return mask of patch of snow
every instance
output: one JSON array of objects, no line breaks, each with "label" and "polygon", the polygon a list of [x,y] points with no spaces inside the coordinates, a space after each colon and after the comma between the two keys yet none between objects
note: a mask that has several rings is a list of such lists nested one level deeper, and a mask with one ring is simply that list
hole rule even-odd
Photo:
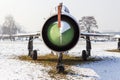
[{"label": "patch of snow", "polygon": [[0,73],[1,71],[0,75],[0,79],[5,80],[32,80],[45,79],[49,79],[49,76],[47,72],[48,69],[40,65],[36,64],[32,64],[28,62],[26,62],[10,59],[0,59],[0,65],[1,63],[0,68]]},{"label": "patch of snow", "polygon": [[49,79],[47,80],[51,79],[49,75],[48,76],[48,72],[50,68],[48,67],[46,68],[39,64],[36,64],[28,62],[18,60],[14,59],[10,59],[13,57],[21,55],[27,55],[28,51],[27,50],[27,42],[16,42],[6,41],[4,42],[0,42],[0,65],[1,63],[0,68],[0,80],[42,80]]},{"label": "patch of snow", "polygon": [[[14,59],[12,59],[12,57],[22,55],[28,55],[27,44],[29,42],[25,41],[21,42],[22,41],[17,41],[13,42],[9,41],[1,41],[0,44],[0,80],[52,80],[52,78],[48,75],[48,71],[51,69],[48,67],[47,68],[41,65],[42,64],[37,64],[29,62],[22,61]],[[73,79],[71,80],[120,80],[120,75],[119,77],[120,71],[120,53],[107,52],[104,50],[111,49],[116,49],[117,47],[117,42],[92,42],[92,54],[91,58],[100,59],[102,60],[98,61],[90,62],[87,63],[74,65],[70,68],[76,73],[74,74],[70,74],[72,73],[67,74],[67,79],[69,80]],[[76,56],[81,56],[81,54],[82,50],[86,48],[85,46],[85,42],[83,41],[79,41],[75,48],[71,49],[68,54]],[[43,43],[37,40],[35,40],[34,43],[34,49],[39,49],[38,53],[40,54],[38,55],[43,55],[47,54],[51,52]]]},{"label": "patch of snow", "polygon": [[[119,77],[120,71],[119,72],[120,68],[120,53],[114,52],[107,52],[104,50],[112,49],[116,49],[117,47],[117,43],[115,42],[101,42],[103,43],[99,42],[101,43],[92,43],[92,48],[93,46],[92,53],[92,57],[93,57],[97,59],[101,58],[101,61],[99,61],[88,63],[83,64],[79,65],[81,64],[73,66],[72,67],[72,71],[73,69],[76,73],[77,74],[81,76],[83,75],[83,79],[80,80],[120,80],[120,75]],[[80,50],[82,49],[79,46]]]}]

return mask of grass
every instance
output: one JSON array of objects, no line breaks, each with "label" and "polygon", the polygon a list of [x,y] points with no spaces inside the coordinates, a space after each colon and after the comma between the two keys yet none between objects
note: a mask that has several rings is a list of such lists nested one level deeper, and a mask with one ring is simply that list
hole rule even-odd
[{"label": "grass", "polygon": [[50,66],[51,68],[51,69],[48,73],[52,78],[57,79],[61,78],[66,79],[66,75],[69,73],[70,74],[75,74],[75,72],[70,69],[71,65],[81,64],[79,65],[92,62],[96,61],[100,61],[102,59],[91,58],[87,60],[89,61],[83,61],[81,57],[70,56],[68,55],[63,54],[63,61],[62,62],[66,65],[64,65],[66,70],[65,71],[64,73],[60,73],[58,74],[56,70],[57,61],[58,57],[57,56],[52,54],[47,54],[49,55],[39,56],[38,55],[38,59],[34,61],[35,60],[33,60],[29,57],[25,55],[17,57],[21,60],[24,61],[29,61],[33,63],[39,63],[45,66],[46,67]]},{"label": "grass", "polygon": [[111,49],[113,50],[107,50],[105,51],[112,52],[119,52],[120,54],[120,50],[116,49]]},{"label": "grass", "polygon": [[[57,65],[57,61],[58,57],[57,56],[52,54],[47,54],[49,55],[40,56],[39,55],[37,60],[33,60],[29,57],[25,55],[19,56],[18,57],[20,60],[33,62],[36,63],[40,63],[44,65],[45,66],[51,66],[52,67]],[[68,55],[63,54],[63,61],[62,62],[67,66],[79,64],[87,63],[96,61],[100,61],[102,59],[91,58],[86,61],[83,61],[81,57],[70,56]]]}]

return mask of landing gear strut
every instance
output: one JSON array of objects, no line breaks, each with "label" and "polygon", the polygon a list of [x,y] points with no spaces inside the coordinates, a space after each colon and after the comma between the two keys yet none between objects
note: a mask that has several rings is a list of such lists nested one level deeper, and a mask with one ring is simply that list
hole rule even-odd
[{"label": "landing gear strut", "polygon": [[65,69],[63,64],[62,63],[63,54],[60,52],[58,55],[58,62],[56,68],[58,73],[63,73]]},{"label": "landing gear strut", "polygon": [[31,54],[33,50],[33,36],[31,36],[29,37],[28,46],[28,52],[29,50],[28,56],[31,56]]},{"label": "landing gear strut", "polygon": [[118,40],[118,50],[120,50],[120,37]]}]

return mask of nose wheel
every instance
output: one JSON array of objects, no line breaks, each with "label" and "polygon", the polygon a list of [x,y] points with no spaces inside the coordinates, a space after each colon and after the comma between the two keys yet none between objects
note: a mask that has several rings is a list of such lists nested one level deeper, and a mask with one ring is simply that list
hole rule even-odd
[{"label": "nose wheel", "polygon": [[59,66],[58,64],[56,68],[58,73],[63,73],[65,69],[63,64],[59,64]]}]

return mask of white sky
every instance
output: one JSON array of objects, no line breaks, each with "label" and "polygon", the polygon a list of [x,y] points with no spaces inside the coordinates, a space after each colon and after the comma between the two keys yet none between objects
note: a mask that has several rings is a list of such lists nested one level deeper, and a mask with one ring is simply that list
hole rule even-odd
[{"label": "white sky", "polygon": [[50,11],[61,2],[69,8],[70,12],[77,20],[81,19],[81,17],[86,16],[94,16],[97,21],[98,25],[100,31],[120,31],[120,0],[0,0],[0,25],[2,25],[4,21],[5,16],[10,15],[14,16],[15,21],[24,26],[27,31],[31,32],[36,31],[40,31],[43,23],[44,19],[45,18],[49,16],[50,16]]}]

